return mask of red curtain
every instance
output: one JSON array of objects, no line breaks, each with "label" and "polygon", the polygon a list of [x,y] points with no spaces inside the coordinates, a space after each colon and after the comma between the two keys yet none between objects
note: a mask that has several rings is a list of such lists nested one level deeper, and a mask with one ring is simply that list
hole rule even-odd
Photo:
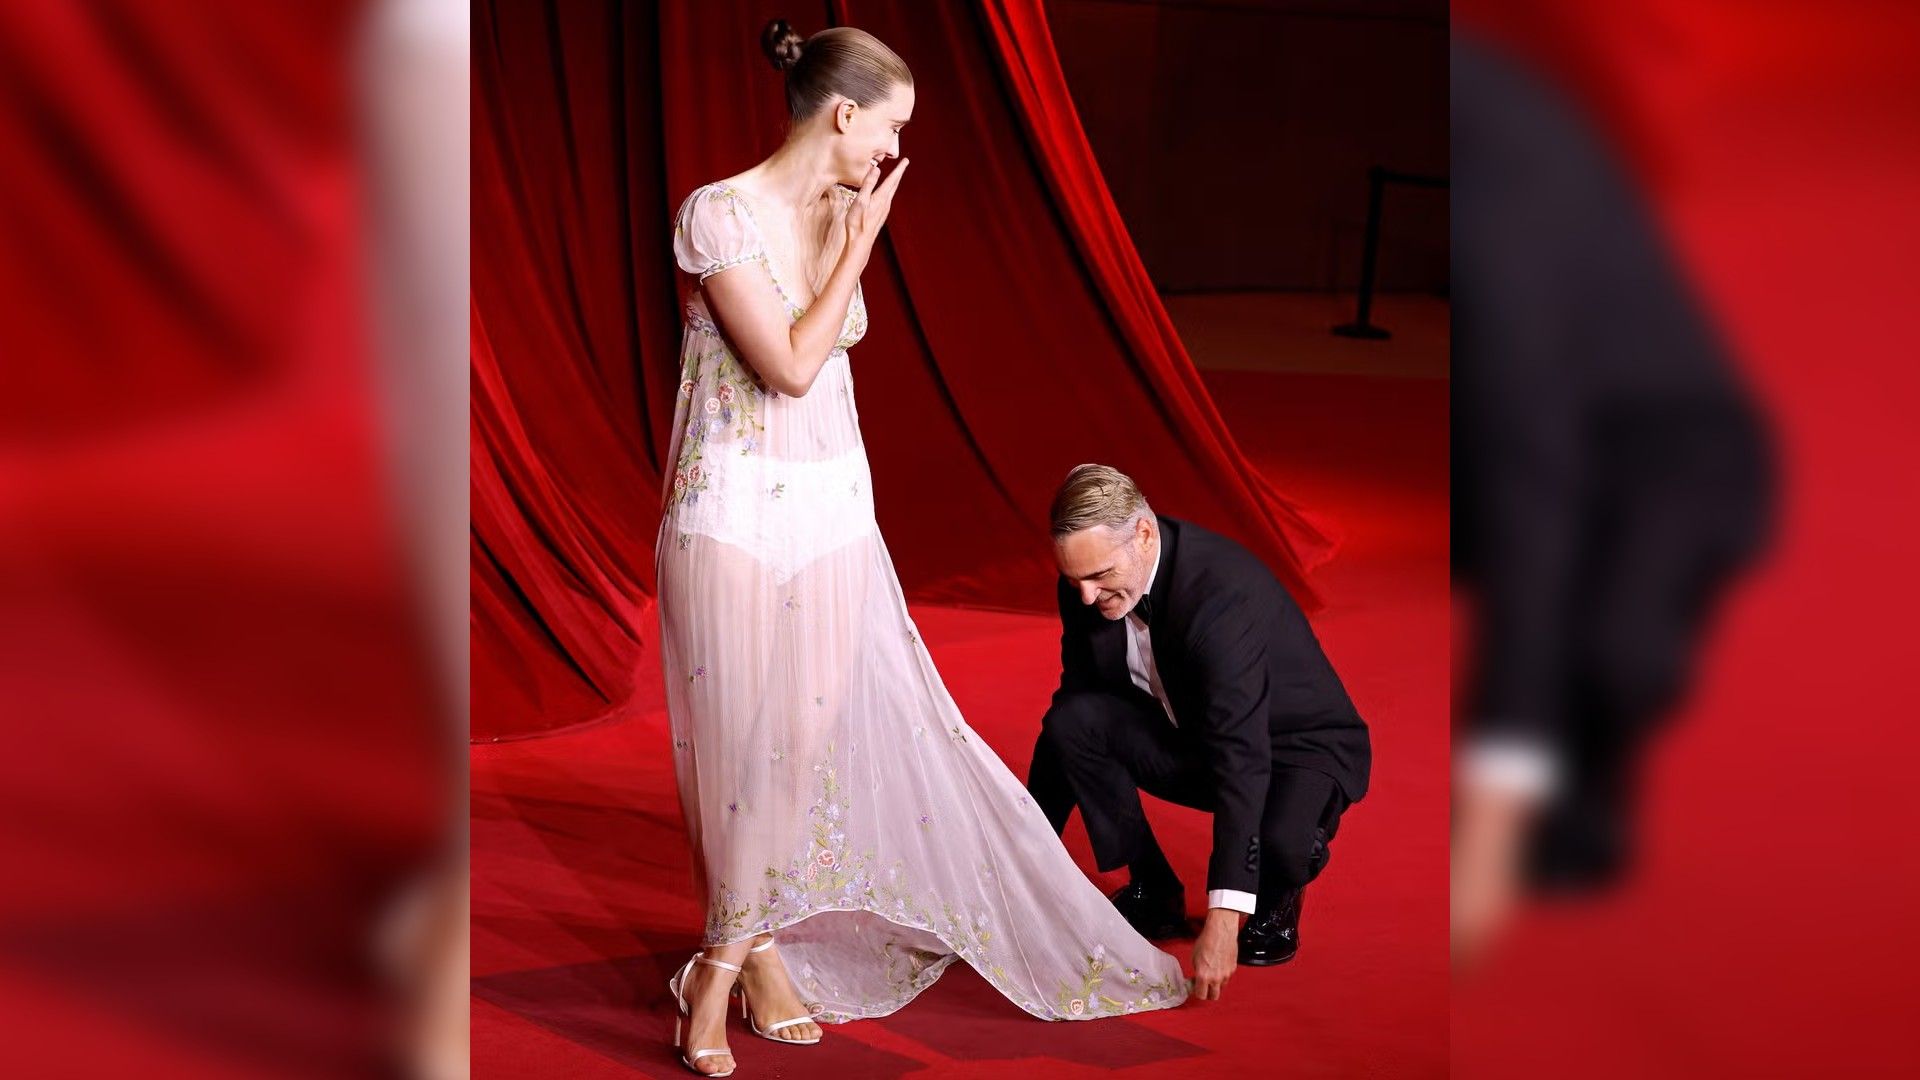
[{"label": "red curtain", "polygon": [[1076,116],[1037,0],[960,3],[826,3],[817,11],[739,0],[659,5],[484,0],[475,7],[474,194],[474,737],[530,734],[655,703],[636,679],[653,625],[649,596],[662,455],[677,377],[678,303],[669,247],[670,215],[688,190],[758,162],[780,144],[785,118],[780,77],[759,54],[758,29],[779,14],[803,30],[855,24],[886,40],[915,70],[917,108],[902,151],[916,160],[863,282],[872,325],[854,360],[883,529],[903,581],[916,600],[1046,611],[1054,595],[1044,513],[1059,478],[1075,463],[1100,460],[1130,471],[1159,510],[1205,523],[1249,543],[1310,609],[1318,604],[1305,572],[1333,551],[1328,531],[1265,484],[1234,445],[1168,319],[1107,193]]},{"label": "red curtain", "polygon": [[[9,1075],[381,1075],[394,1071],[393,975],[368,944],[384,933],[415,978],[428,953],[395,916],[402,891],[436,851],[465,850],[446,813],[467,791],[435,655],[425,640],[407,528],[432,526],[391,511],[389,485],[407,489],[382,417],[399,381],[370,346],[367,268],[383,157],[369,150],[353,58],[366,43],[363,4],[93,1],[0,4],[0,723],[7,749],[0,766],[0,860],[9,880],[1,923]],[[397,94],[379,103],[385,120],[419,102]],[[385,76],[396,41],[384,35],[373,71]],[[410,442],[408,465],[436,460]]]},{"label": "red curtain", "polygon": [[613,714],[638,693],[634,681],[647,629],[662,447],[677,375],[674,285],[668,251],[668,188],[659,172],[664,151],[657,16],[645,5],[488,1],[473,6],[472,449],[472,726],[475,739],[523,734]]}]

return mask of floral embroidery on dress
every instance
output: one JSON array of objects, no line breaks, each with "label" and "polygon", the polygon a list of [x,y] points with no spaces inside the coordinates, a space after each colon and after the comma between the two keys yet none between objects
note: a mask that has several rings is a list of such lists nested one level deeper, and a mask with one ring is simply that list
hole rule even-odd
[{"label": "floral embroidery on dress", "polygon": [[[694,376],[682,380],[681,395],[687,400],[690,417],[681,442],[669,504],[694,503],[709,486],[713,471],[703,463],[709,438],[730,430],[745,455],[757,448],[757,436],[765,430],[757,410],[765,394],[764,382],[738,361],[724,343],[688,359],[686,373]],[[715,385],[703,402],[698,399],[699,375],[709,370]]]},{"label": "floral embroidery on dress", "polygon": [[[935,912],[914,889],[903,860],[894,860],[884,873],[875,873],[872,853],[853,850],[844,829],[855,810],[833,764],[834,744],[827,745],[825,758],[812,767],[820,777],[820,796],[807,812],[810,834],[805,850],[783,867],[766,867],[762,894],[756,904],[723,881],[718,883],[709,907],[704,945],[716,945],[778,930],[822,911],[868,911],[899,925],[933,933],[955,952],[951,956],[890,942],[885,953],[889,1000],[861,1002],[854,1012],[828,1011],[815,1000],[808,1008],[826,1022],[839,1022],[893,1011],[931,983],[953,959],[964,959],[1008,998],[1033,1015],[1059,1019],[1074,1019],[1164,1007],[1178,1002],[1183,990],[1172,978],[1143,984],[1140,968],[1127,969],[1125,991],[1102,992],[1110,964],[1103,945],[1094,945],[1079,983],[1062,983],[1054,1003],[1035,999],[1029,988],[1010,977],[998,957],[998,935],[987,912],[977,906],[965,912],[946,902]],[[813,995],[844,992],[802,971],[797,983]],[[978,869],[983,879],[992,880],[995,869],[983,863]],[[934,824],[931,813],[917,816],[923,828]]]},{"label": "floral embroidery on dress", "polygon": [[868,315],[864,302],[862,291],[856,284],[854,297],[849,306],[848,323],[834,346],[834,350],[844,353],[862,340],[868,328]]},{"label": "floral embroidery on dress", "polygon": [[[742,456],[758,453],[765,429],[759,405],[766,400],[782,397],[735,355],[714,320],[690,301],[684,309],[690,336],[697,333],[712,343],[686,359],[678,394],[686,403],[686,419],[671,481],[667,506],[696,503],[714,482],[714,462],[707,459],[714,437],[728,431]],[[700,281],[726,268],[755,259],[763,262],[791,322],[805,315],[807,309],[796,303],[763,245],[752,253],[720,259],[701,269]],[[865,335],[869,317],[858,282],[834,350],[844,359],[847,350]],[[710,198],[732,216],[744,215],[755,232],[752,200],[724,181],[705,186]],[[676,237],[686,232],[688,223],[685,218],[675,224]],[[838,391],[845,397],[849,392],[843,382]]]},{"label": "floral embroidery on dress", "polygon": [[925,972],[937,966],[944,967],[941,954],[891,941],[882,946],[885,963],[885,975],[890,987],[897,993],[910,990],[922,979]]},{"label": "floral embroidery on dress", "polygon": [[1174,1000],[1184,992],[1185,986],[1176,986],[1173,980],[1166,979],[1140,985],[1141,974],[1138,968],[1128,968],[1129,996],[1127,1000],[1100,992],[1112,963],[1107,959],[1105,945],[1095,944],[1086,961],[1083,977],[1079,983],[1061,983],[1054,1001],[1060,1011],[1073,1018],[1129,1013],[1141,1007],[1153,1007]]},{"label": "floral embroidery on dress", "polygon": [[706,937],[710,942],[740,933],[750,910],[749,904],[722,881],[718,887],[718,894],[708,917]]},{"label": "floral embroidery on dress", "polygon": [[[714,259],[700,269],[699,278],[703,283],[707,278],[724,270],[747,262],[767,259],[764,249],[721,259]],[[738,192],[723,184],[710,184],[700,190],[708,193],[713,201],[724,205],[727,215],[737,217],[743,207],[747,208]],[[698,200],[691,197],[686,205],[687,213],[675,222],[674,235],[676,242],[687,233],[688,218]]]},{"label": "floral embroidery on dress", "polygon": [[851,804],[841,789],[835,768],[824,762],[814,767],[822,776],[822,796],[808,811],[811,839],[804,857],[795,857],[785,868],[766,867],[764,890],[756,912],[754,932],[766,932],[797,920],[817,910],[853,906],[870,891],[867,866],[868,856],[849,849],[844,828]]}]

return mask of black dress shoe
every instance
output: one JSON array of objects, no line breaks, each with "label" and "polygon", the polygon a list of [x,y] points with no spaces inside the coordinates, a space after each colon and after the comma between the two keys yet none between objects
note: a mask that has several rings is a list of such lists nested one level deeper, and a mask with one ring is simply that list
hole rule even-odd
[{"label": "black dress shoe", "polygon": [[1167,886],[1150,886],[1136,880],[1112,894],[1110,898],[1116,908],[1136,931],[1149,940],[1179,935],[1186,930],[1184,887],[1178,884]]},{"label": "black dress shoe", "polygon": [[1278,902],[1258,912],[1248,919],[1239,932],[1239,964],[1264,967],[1285,962],[1296,955],[1299,942],[1298,927],[1302,905],[1304,888],[1295,888],[1282,894]]}]

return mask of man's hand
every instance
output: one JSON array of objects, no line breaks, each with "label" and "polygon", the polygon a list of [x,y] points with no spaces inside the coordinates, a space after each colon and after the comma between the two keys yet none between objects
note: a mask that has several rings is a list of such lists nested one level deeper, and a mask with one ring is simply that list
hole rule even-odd
[{"label": "man's hand", "polygon": [[1238,935],[1242,918],[1240,913],[1227,908],[1210,908],[1194,946],[1193,959],[1195,975],[1193,996],[1199,1000],[1217,1000],[1237,965]]},{"label": "man's hand", "polygon": [[1456,782],[1450,874],[1450,953],[1456,972],[1468,968],[1482,957],[1509,919],[1519,900],[1521,850],[1527,828],[1537,808],[1535,799],[1468,779]]}]

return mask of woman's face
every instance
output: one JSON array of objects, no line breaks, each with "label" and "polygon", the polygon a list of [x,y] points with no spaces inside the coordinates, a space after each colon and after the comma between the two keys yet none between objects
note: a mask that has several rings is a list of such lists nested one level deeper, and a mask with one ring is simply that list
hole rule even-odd
[{"label": "woman's face", "polygon": [[910,119],[914,104],[914,91],[911,85],[896,84],[893,91],[886,99],[867,106],[860,106],[846,98],[835,103],[834,126],[838,135],[835,159],[841,174],[837,181],[855,189],[862,185],[870,168],[880,161],[900,157],[900,131]]}]

